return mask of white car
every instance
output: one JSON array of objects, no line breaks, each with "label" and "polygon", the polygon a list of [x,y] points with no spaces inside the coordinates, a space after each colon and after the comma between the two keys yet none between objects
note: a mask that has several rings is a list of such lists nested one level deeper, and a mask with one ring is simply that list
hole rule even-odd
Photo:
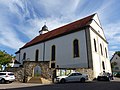
[{"label": "white car", "polygon": [[61,83],[69,82],[73,82],[77,81],[84,82],[87,80],[88,80],[88,75],[79,73],[80,72],[76,72],[72,73],[67,76],[60,76],[56,78],[56,82]]},{"label": "white car", "polygon": [[15,77],[13,73],[11,72],[0,72],[0,83],[7,83],[5,82],[12,83],[15,79]]}]

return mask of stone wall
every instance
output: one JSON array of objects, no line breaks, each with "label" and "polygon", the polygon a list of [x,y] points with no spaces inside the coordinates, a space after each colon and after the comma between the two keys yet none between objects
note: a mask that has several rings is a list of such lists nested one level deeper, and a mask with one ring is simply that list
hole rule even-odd
[{"label": "stone wall", "polygon": [[25,75],[27,76],[34,77],[34,72],[33,71],[36,66],[40,66],[41,70],[41,75],[40,76],[46,79],[51,79],[52,75],[52,69],[49,68],[49,62],[34,62],[30,61],[26,61],[23,63],[23,67],[25,68]]},{"label": "stone wall", "polygon": [[36,66],[40,66],[41,70],[41,74],[40,77],[50,80],[52,80],[52,76],[53,72],[52,74],[53,70],[49,68],[49,62],[38,62],[28,61],[24,61],[23,66],[23,67],[14,68],[16,67],[6,68],[6,71],[9,71],[14,72],[16,79],[16,81],[23,82],[28,82],[28,79],[29,81],[31,77],[34,77],[34,69]]},{"label": "stone wall", "polygon": [[16,80],[16,81],[23,82],[24,76],[24,68],[22,67],[13,67],[9,68],[6,68],[5,71],[7,71],[14,72],[14,73]]},{"label": "stone wall", "polygon": [[[28,61],[24,61],[23,66],[23,67],[16,68],[18,67],[14,68],[16,67],[6,68],[6,71],[9,71],[14,72],[16,79],[16,81],[23,82],[28,82],[32,77],[36,77],[34,75],[34,69],[36,66],[40,66],[41,70],[41,73],[39,77],[46,79],[50,81],[52,81],[52,77],[54,74],[53,75],[53,70],[56,70],[54,69],[49,68],[49,62],[38,62]],[[93,70],[92,69],[84,68],[79,68],[77,69],[73,69],[76,71],[83,73],[88,74],[88,76],[89,80],[93,80],[94,79],[93,74]]]},{"label": "stone wall", "polygon": [[91,80],[95,79],[94,78],[93,75],[93,71],[90,67],[90,69],[86,68],[79,68],[75,70],[81,73],[87,74],[88,75],[88,79]]}]

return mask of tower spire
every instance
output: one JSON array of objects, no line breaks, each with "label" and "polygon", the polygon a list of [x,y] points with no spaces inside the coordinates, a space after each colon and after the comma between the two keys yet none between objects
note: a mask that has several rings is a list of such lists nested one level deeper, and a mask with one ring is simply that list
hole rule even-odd
[{"label": "tower spire", "polygon": [[39,32],[40,35],[48,32],[49,31],[47,25],[46,27],[46,22],[44,22],[44,26],[42,28]]}]

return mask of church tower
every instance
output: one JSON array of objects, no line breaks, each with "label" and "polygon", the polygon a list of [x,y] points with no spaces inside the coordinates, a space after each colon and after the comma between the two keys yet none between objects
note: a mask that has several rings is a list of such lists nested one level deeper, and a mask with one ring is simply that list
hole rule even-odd
[{"label": "church tower", "polygon": [[45,24],[39,32],[40,36],[41,35],[48,32],[49,31],[47,26]]}]

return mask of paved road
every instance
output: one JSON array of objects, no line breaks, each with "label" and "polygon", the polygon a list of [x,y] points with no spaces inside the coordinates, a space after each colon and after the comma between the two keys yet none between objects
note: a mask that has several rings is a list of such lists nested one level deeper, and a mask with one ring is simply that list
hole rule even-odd
[{"label": "paved road", "polygon": [[31,85],[33,85],[28,87],[23,87],[19,88],[9,89],[10,90],[120,90],[120,82],[114,81],[111,82],[92,82],[80,83],[76,82],[78,83],[72,83],[58,84],[44,85],[36,85],[38,84],[34,85],[30,84]]},{"label": "paved road", "polygon": [[0,90],[5,90],[3,89],[7,90],[5,89],[10,89],[13,88],[11,89],[16,88],[21,88],[30,87],[37,86],[41,86],[43,84],[39,84],[29,83],[25,83],[13,82],[14,83],[4,84],[0,84]]}]

